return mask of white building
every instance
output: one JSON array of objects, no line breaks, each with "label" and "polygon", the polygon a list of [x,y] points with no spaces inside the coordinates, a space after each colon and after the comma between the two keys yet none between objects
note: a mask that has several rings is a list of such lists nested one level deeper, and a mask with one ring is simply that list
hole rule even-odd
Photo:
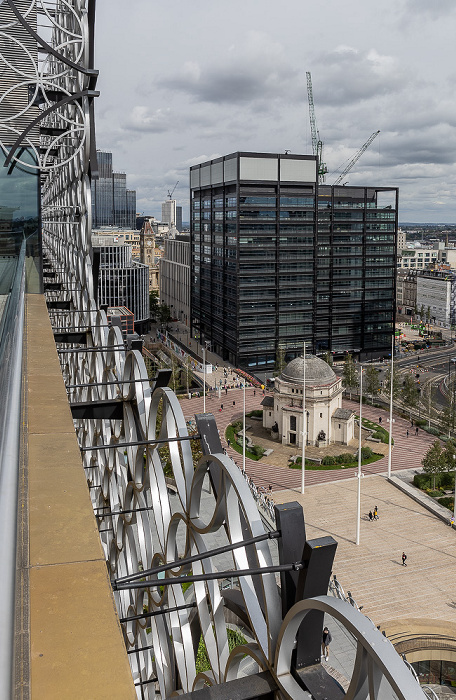
[{"label": "white building", "polygon": [[177,201],[174,199],[169,199],[162,203],[162,222],[168,224],[169,228],[176,228],[177,220]]},{"label": "white building", "polygon": [[421,274],[417,276],[417,294],[416,305],[419,311],[423,306],[426,312],[430,308],[430,317],[432,324],[447,328],[456,323],[456,315],[455,311],[456,303],[456,274],[450,271],[435,271]]},{"label": "white building", "polygon": [[[342,381],[324,360],[306,353],[305,368],[305,399],[307,445],[324,446],[331,444],[348,444],[354,437],[354,415],[351,410],[342,408]],[[291,361],[275,381],[273,397],[267,396],[263,401],[263,426],[271,431],[272,436],[278,433],[278,437],[284,445],[302,446],[303,420],[303,390],[304,362],[302,356]]]}]

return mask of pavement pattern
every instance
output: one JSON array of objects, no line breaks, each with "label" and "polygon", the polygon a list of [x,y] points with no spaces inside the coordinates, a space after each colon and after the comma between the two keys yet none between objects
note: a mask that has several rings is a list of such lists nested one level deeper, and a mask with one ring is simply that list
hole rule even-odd
[{"label": "pavement pattern", "polygon": [[[417,436],[411,422],[394,415],[393,430],[392,471],[414,468],[421,469],[421,460],[436,438],[420,429]],[[246,458],[246,472],[258,486],[271,487],[273,491],[285,489],[301,489],[301,470],[292,469],[274,463],[274,452],[269,458],[256,461]],[[226,427],[236,419],[242,418],[243,390],[235,389],[222,392],[221,396],[206,397],[206,412],[214,414],[223,444],[230,457],[242,467],[242,456],[226,444],[225,435]],[[309,486],[354,478],[358,472],[356,467],[336,470],[305,470],[305,484]],[[193,419],[195,414],[203,412],[203,397],[182,400],[181,404],[186,419]],[[262,408],[263,393],[260,389],[246,388],[246,412]],[[376,422],[382,417],[382,426],[388,428],[389,412],[364,404],[362,415]],[[365,475],[384,473],[388,471],[388,456],[361,468]],[[359,413],[359,404],[344,399],[343,406]],[[272,442],[271,447],[278,447],[277,443]],[[370,444],[375,451],[375,442]]]}]

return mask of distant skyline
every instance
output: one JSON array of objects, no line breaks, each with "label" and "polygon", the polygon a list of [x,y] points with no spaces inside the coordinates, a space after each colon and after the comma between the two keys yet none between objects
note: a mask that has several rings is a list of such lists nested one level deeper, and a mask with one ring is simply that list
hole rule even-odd
[{"label": "distant skyline", "polygon": [[97,148],[112,151],[116,167],[128,175],[129,186],[137,190],[137,211],[161,217],[161,204],[179,179],[174,196],[183,208],[183,219],[189,220],[188,166],[239,150],[248,151],[311,153],[311,144],[305,72],[311,70],[316,115],[328,170],[328,184],[337,179],[337,169],[352,157],[373,132],[380,128],[381,133],[347,176],[350,185],[399,186],[399,219],[415,222],[456,222],[456,69],[454,63],[454,29],[456,25],[456,3],[452,0],[383,0],[380,4],[356,0],[304,3],[300,0],[232,0],[229,4],[182,0],[161,3],[139,0],[127,6],[119,0],[97,0],[95,67],[100,70],[96,108]]}]

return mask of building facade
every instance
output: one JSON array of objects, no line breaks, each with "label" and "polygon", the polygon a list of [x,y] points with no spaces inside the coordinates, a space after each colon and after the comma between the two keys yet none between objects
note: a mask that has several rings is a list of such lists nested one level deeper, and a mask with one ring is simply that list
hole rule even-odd
[{"label": "building facade", "polygon": [[112,171],[112,152],[97,151],[97,157],[99,164],[99,177],[92,179],[91,189],[92,193],[92,216],[93,228],[109,226],[132,229],[136,229],[136,191],[127,189],[126,174]]},{"label": "building facade", "polygon": [[173,317],[188,325],[190,316],[190,236],[179,236],[179,239],[165,239],[164,256],[160,259],[159,270],[160,289],[159,300],[171,308]]},{"label": "building facade", "polygon": [[103,236],[92,236],[92,242],[95,258],[99,256],[98,293],[98,304],[110,307],[125,307],[134,314],[135,326],[137,331],[145,330],[149,320],[149,274],[148,267],[132,259],[131,247],[129,245],[115,244],[107,245]]},{"label": "building facade", "polygon": [[336,187],[318,184],[316,160],[313,156],[287,154],[236,153],[190,168],[192,265],[191,294],[191,331],[210,341],[215,351],[238,366],[258,372],[273,370],[278,350],[284,351],[287,362],[299,354],[305,340],[314,353],[329,351],[339,354],[349,351],[362,359],[385,355],[390,351],[394,319],[397,213],[398,191],[394,188]]},{"label": "building facade", "polygon": [[426,313],[429,309],[431,323],[438,326],[448,328],[456,323],[456,273],[449,271],[431,271],[418,274],[416,278],[416,305],[419,311],[423,306]]}]

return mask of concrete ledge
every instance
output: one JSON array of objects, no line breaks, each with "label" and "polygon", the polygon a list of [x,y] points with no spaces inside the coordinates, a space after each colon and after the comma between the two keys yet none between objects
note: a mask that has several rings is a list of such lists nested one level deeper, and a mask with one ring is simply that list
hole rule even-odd
[{"label": "concrete ledge", "polygon": [[27,363],[26,388],[28,409],[25,429],[28,440],[28,483],[29,539],[30,679],[31,697],[35,700],[80,700],[84,698],[127,700],[136,698],[135,690],[89,493],[44,297],[39,295],[28,295],[26,319],[27,339]]},{"label": "concrete ledge", "polygon": [[452,514],[448,509],[438,503],[432,498],[413,485],[407,483],[398,477],[392,475],[390,478],[386,477],[388,482],[400,490],[429,511],[448,524],[449,524]]}]

